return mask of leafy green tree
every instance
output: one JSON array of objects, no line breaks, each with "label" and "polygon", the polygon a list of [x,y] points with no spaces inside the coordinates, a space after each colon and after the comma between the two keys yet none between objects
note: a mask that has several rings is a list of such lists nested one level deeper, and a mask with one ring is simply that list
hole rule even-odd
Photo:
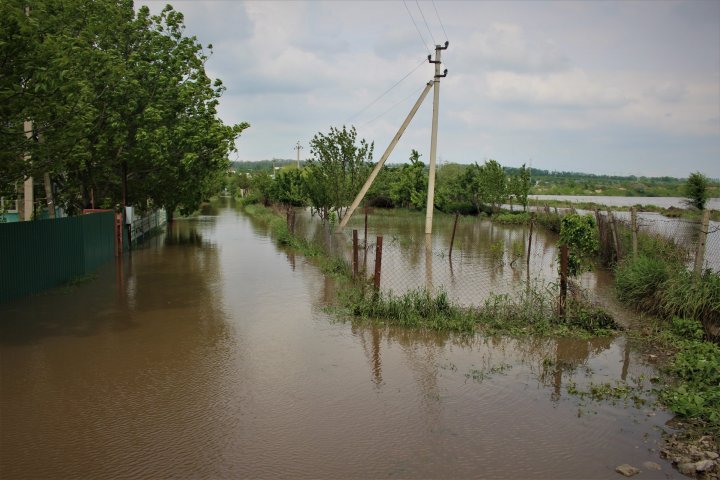
[{"label": "leafy green tree", "polygon": [[[224,89],[218,79],[212,82],[203,69],[208,56],[195,38],[184,36],[183,15],[168,6],[158,15],[152,16],[146,6],[135,12],[130,0],[36,0],[32,2],[10,0],[0,4],[0,63],[3,73],[0,77],[1,136],[3,140],[0,162],[0,191],[7,195],[26,177],[49,172],[57,192],[56,201],[71,213],[89,205],[91,195],[112,205],[125,202],[139,206],[165,206],[171,214],[176,208],[189,212],[222,185],[222,175],[228,164],[227,153],[234,148],[234,140],[248,124],[226,126],[217,117],[216,107]],[[24,137],[23,126],[24,120],[32,120],[33,128],[30,138]]]},{"label": "leafy green tree", "polygon": [[708,197],[708,178],[700,172],[695,172],[690,175],[684,187],[684,194],[687,198],[687,203],[691,206],[700,210],[704,210]]},{"label": "leafy green tree", "polygon": [[365,181],[369,173],[374,147],[373,143],[368,144],[363,138],[358,141],[356,129],[353,125],[349,130],[344,125],[341,130],[331,126],[329,134],[317,133],[310,142],[310,151],[312,158],[308,161],[304,170],[306,182],[306,192],[312,211],[318,214],[324,222],[334,213],[338,221],[342,220],[345,212]]},{"label": "leafy green tree", "polygon": [[495,212],[507,200],[507,180],[502,166],[496,161],[491,159],[485,162],[482,168],[480,179],[480,187],[484,202],[490,204]]},{"label": "leafy green tree", "polygon": [[568,275],[573,277],[592,269],[592,260],[599,248],[599,242],[595,219],[592,215],[568,214],[561,219],[559,245],[568,245]]},{"label": "leafy green tree", "polygon": [[274,182],[272,198],[275,202],[288,206],[301,206],[305,204],[305,183],[300,169],[293,169],[283,170],[277,173]]},{"label": "leafy green tree", "polygon": [[483,205],[489,205],[492,211],[498,211],[501,205],[506,201],[508,192],[507,185],[507,180],[502,166],[496,161],[491,159],[487,161],[481,167],[476,163],[469,166],[465,172],[463,177],[462,186],[469,192],[471,201],[478,211],[482,210]]},{"label": "leafy green tree", "polygon": [[476,214],[478,211],[473,191],[467,187],[466,180],[467,172],[472,166],[451,163],[442,165],[437,171],[436,182],[436,204],[440,210],[449,213],[460,212],[464,214]]},{"label": "leafy green tree", "polygon": [[509,193],[513,195],[516,200],[523,206],[523,210],[527,212],[528,202],[528,198],[531,186],[531,181],[530,170],[524,163],[508,180],[508,187]]},{"label": "leafy green tree", "polygon": [[391,191],[391,197],[395,204],[407,208],[421,209],[425,206],[426,200],[428,179],[425,173],[425,164],[419,160],[420,155],[417,150],[413,149],[409,158],[410,164],[403,165],[399,170],[394,182],[390,185]]}]

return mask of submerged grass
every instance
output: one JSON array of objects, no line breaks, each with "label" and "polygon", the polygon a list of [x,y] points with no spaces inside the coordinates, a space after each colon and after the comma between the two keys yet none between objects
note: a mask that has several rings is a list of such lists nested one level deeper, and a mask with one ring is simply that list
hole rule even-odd
[{"label": "submerged grass", "polygon": [[500,334],[514,336],[569,336],[585,338],[596,336],[612,335],[619,328],[609,315],[583,301],[573,300],[568,303],[565,317],[560,317],[556,310],[556,298],[550,289],[543,291],[525,289],[515,297],[492,294],[480,307],[463,307],[452,304],[445,291],[431,292],[425,289],[412,290],[401,295],[367,289],[354,289],[342,302],[345,312],[353,317],[378,324],[436,330],[446,330],[461,333],[481,332],[490,335]]},{"label": "submerged grass", "polygon": [[590,304],[581,298],[569,297],[565,317],[560,317],[557,312],[558,285],[533,286],[520,290],[516,296],[502,295],[492,295],[479,307],[464,307],[453,304],[444,290],[433,292],[423,289],[412,290],[401,295],[376,290],[366,283],[352,281],[350,269],[345,259],[329,255],[319,246],[291,234],[279,213],[267,207],[253,204],[244,207],[248,214],[267,223],[274,238],[281,244],[292,248],[316,262],[324,272],[335,275],[337,279],[344,282],[336,313],[356,321],[403,327],[444,331],[451,331],[468,334],[480,331],[487,334],[558,336],[588,337],[613,334],[618,328],[613,319],[599,308]]}]

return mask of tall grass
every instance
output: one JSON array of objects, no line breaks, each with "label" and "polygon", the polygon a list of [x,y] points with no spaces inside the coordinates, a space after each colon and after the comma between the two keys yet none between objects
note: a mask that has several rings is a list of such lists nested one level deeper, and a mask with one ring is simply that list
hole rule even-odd
[{"label": "tall grass", "polygon": [[353,294],[347,296],[344,303],[350,314],[358,318],[379,322],[388,325],[436,330],[444,330],[466,333],[481,331],[487,334],[504,334],[516,336],[534,335],[545,336],[573,336],[586,337],[598,335],[606,335],[619,328],[612,318],[600,309],[580,299],[573,299],[568,302],[565,317],[560,317],[557,312],[557,292],[552,288],[545,289],[534,287],[520,290],[512,297],[506,294],[492,295],[479,307],[462,307],[452,304],[446,293],[442,290],[436,293],[423,289],[412,290],[402,295],[371,290],[355,290]]},{"label": "tall grass", "polygon": [[615,269],[615,277],[617,296],[623,302],[630,305],[639,310],[657,314],[661,313],[663,286],[670,276],[670,266],[664,261],[642,255],[637,258],[624,261]]},{"label": "tall grass", "polygon": [[670,240],[666,240],[655,235],[641,235],[639,239],[639,254],[637,258],[628,257],[617,265],[615,271],[616,292],[619,299],[636,310],[656,315],[662,318],[682,317],[694,319],[702,323],[708,338],[717,339],[717,331],[720,327],[720,274],[708,271],[701,275],[697,275],[687,270],[688,250]]},{"label": "tall grass", "polygon": [[700,276],[694,274],[684,269],[669,277],[663,285],[662,291],[661,308],[665,315],[669,317],[675,316],[696,319],[702,323],[708,337],[718,337],[715,328],[720,328],[720,275],[708,271]]}]

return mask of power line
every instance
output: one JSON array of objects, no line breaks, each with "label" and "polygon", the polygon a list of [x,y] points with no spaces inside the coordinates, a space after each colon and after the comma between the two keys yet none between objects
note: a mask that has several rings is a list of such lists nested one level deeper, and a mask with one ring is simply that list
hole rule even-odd
[{"label": "power line", "polygon": [[411,19],[420,37],[423,44],[427,50],[429,55],[431,53],[426,41],[425,40],[407,5],[405,0],[403,0],[403,3],[405,7],[407,12]]},{"label": "power line", "polygon": [[389,88],[374,100],[367,105],[359,111],[347,119],[345,123],[349,123],[349,121],[356,117],[365,111],[376,103],[388,93],[401,83],[403,81],[425,64],[427,60],[423,59],[422,61],[409,72]]},{"label": "power line", "polygon": [[437,45],[437,43],[428,24],[421,8],[418,0],[415,0],[419,11],[432,40],[433,40],[433,45]]},{"label": "power line", "polygon": [[423,88],[417,91],[413,91],[412,93],[400,100],[395,103],[390,107],[382,113],[374,118],[360,125],[360,127],[363,127],[375,122],[375,121],[379,119],[394,109],[399,105],[403,103],[413,96],[417,96],[417,92],[425,88],[424,84]]},{"label": "power line", "polygon": [[445,34],[446,41],[449,41],[449,39],[446,31],[442,22],[439,14],[434,2],[434,0],[431,0],[433,7],[444,34]]}]

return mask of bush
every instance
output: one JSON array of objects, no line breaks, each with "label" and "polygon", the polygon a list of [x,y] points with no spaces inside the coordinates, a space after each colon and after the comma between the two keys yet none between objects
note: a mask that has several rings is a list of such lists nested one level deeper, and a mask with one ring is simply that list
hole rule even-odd
[{"label": "bush", "polygon": [[617,296],[621,301],[631,305],[638,310],[657,314],[661,312],[663,285],[669,277],[669,268],[665,262],[645,256],[640,256],[635,259],[629,259],[621,263],[615,270],[615,279]]},{"label": "bush", "polygon": [[512,212],[504,212],[498,214],[493,217],[493,221],[503,224],[525,224],[529,223],[530,219],[530,212],[520,212],[516,213]]},{"label": "bush", "polygon": [[720,275],[712,272],[706,272],[701,277],[683,269],[678,271],[667,280],[663,286],[662,301],[661,305],[663,313],[667,316],[677,316],[696,319],[702,323],[708,336],[711,337],[713,327],[720,326]]}]

